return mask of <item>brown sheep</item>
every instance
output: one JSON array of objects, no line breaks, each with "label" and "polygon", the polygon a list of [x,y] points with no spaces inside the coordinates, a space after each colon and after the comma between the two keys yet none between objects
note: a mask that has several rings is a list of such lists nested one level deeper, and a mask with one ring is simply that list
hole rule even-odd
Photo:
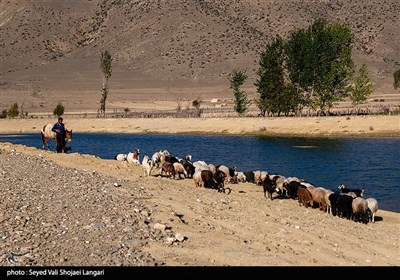
[{"label": "brown sheep", "polygon": [[165,174],[171,178],[175,179],[176,173],[174,166],[170,163],[165,161],[162,164],[162,165],[160,174],[161,176],[164,170]]},{"label": "brown sheep", "polygon": [[308,203],[312,207],[314,203],[314,201],[310,192],[305,188],[300,187],[297,192],[298,199],[300,207],[302,205],[308,208]]}]

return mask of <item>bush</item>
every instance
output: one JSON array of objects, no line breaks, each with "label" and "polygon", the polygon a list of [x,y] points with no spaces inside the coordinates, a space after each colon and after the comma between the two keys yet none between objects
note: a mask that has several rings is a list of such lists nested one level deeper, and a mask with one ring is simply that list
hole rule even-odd
[{"label": "bush", "polygon": [[7,113],[7,116],[13,118],[18,116],[19,114],[18,103],[14,103],[10,108]]},{"label": "bush", "polygon": [[65,110],[64,106],[60,103],[58,103],[58,104],[55,109],[54,108],[53,115],[54,115],[58,117],[64,114],[64,110]]}]

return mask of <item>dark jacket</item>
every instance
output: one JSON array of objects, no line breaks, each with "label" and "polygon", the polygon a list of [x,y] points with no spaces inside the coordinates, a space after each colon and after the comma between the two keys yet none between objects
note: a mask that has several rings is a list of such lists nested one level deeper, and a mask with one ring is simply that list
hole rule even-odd
[{"label": "dark jacket", "polygon": [[63,123],[60,123],[58,122],[53,126],[52,131],[58,133],[57,131],[58,129],[60,130],[59,134],[65,135],[66,133],[65,128]]}]

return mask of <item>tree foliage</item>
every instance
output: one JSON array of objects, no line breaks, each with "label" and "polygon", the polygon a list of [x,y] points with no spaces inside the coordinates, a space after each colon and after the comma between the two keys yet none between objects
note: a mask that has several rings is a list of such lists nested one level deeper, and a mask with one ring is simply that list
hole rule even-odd
[{"label": "tree foliage", "polygon": [[235,69],[228,75],[228,79],[230,83],[230,88],[234,89],[233,90],[234,97],[235,103],[234,110],[240,115],[241,115],[248,111],[250,103],[248,99],[247,94],[244,90],[241,89],[241,87],[244,83],[248,77],[245,71],[239,69]]},{"label": "tree foliage", "polygon": [[281,103],[285,98],[284,94],[285,90],[284,65],[284,42],[278,35],[273,42],[267,45],[266,50],[262,53],[257,74],[259,77],[255,84],[259,96],[256,100],[257,107],[260,109],[260,113],[263,117],[269,112],[274,113],[282,111]]},{"label": "tree foliage", "polygon": [[101,53],[101,59],[100,68],[102,72],[103,80],[101,92],[100,107],[99,112],[105,117],[106,104],[106,100],[109,92],[108,87],[108,81],[112,74],[112,68],[111,66],[112,58],[108,51],[107,50]]},{"label": "tree foliage", "polygon": [[19,114],[19,108],[18,103],[14,103],[7,112],[7,116],[13,118],[18,116]]},{"label": "tree foliage", "polygon": [[352,102],[353,105],[356,105],[365,102],[369,96],[370,96],[373,91],[373,86],[368,77],[368,71],[367,66],[368,65],[364,64],[360,67],[358,76],[354,78],[354,83],[351,88],[350,94],[350,98]]},{"label": "tree foliage", "polygon": [[62,103],[58,103],[58,104],[53,111],[53,115],[57,116],[58,117],[64,114],[65,107],[64,107]]},{"label": "tree foliage", "polygon": [[341,100],[349,94],[350,87],[348,86],[354,72],[354,64],[351,56],[352,48],[352,36],[350,28],[346,25],[340,24],[328,24],[326,20],[322,19],[317,19],[307,30],[299,29],[292,32],[285,46],[285,51],[287,58],[287,68],[291,82],[294,84],[299,92],[305,92],[308,97],[307,103],[315,108],[319,108],[323,111],[332,107],[334,103]]}]

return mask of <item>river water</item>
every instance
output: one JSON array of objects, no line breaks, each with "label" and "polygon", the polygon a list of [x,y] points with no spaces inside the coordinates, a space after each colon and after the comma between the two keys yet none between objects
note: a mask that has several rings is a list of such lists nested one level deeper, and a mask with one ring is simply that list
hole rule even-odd
[{"label": "river water", "polygon": [[[253,171],[258,169],[286,176],[296,176],[316,185],[335,190],[339,184],[344,184],[349,188],[365,188],[364,198],[373,197],[378,200],[379,208],[396,212],[400,212],[399,198],[400,194],[400,138],[315,138],[293,137],[289,138],[277,137],[233,136],[197,135],[131,134],[104,134],[74,133],[73,140],[70,144],[73,152],[96,155],[104,159],[113,159],[117,153],[127,153],[137,148],[141,150],[140,159],[145,155],[151,156],[154,152],[166,149],[173,155],[180,157],[191,153],[193,161],[202,160],[215,165],[222,164],[232,167],[236,165],[239,171]],[[41,139],[40,134],[15,134],[11,135],[0,135],[0,141],[41,148]],[[50,144],[51,149],[55,150],[55,143],[53,140]]]}]

